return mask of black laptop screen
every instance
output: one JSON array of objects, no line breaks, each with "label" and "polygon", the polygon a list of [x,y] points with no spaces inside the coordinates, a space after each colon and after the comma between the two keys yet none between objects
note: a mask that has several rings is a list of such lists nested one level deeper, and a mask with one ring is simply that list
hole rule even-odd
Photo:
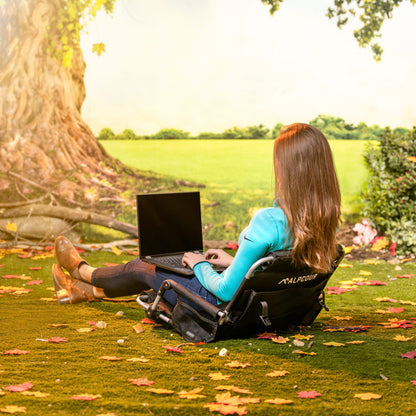
[{"label": "black laptop screen", "polygon": [[199,192],[185,192],[181,193],[145,194],[137,195],[138,232],[139,230],[139,248],[141,257],[197,250],[202,250],[203,245],[202,238],[202,233],[200,199]]}]

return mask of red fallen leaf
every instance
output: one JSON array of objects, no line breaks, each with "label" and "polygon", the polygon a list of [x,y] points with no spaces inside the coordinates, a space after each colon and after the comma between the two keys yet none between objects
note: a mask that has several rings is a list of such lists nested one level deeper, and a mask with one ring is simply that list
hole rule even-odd
[{"label": "red fallen leaf", "polygon": [[26,282],[26,285],[38,285],[44,282],[42,281],[44,280],[30,280],[32,281]]},{"label": "red fallen leaf", "polygon": [[7,390],[11,392],[21,392],[26,391],[32,388],[33,386],[33,384],[29,382],[26,382],[21,384],[13,386],[13,385],[6,387]]},{"label": "red fallen leaf", "polygon": [[96,327],[97,325],[97,323],[93,321],[87,321],[87,324],[92,325],[90,326]]},{"label": "red fallen leaf", "polygon": [[238,244],[227,244],[226,247],[227,249],[236,250],[238,249]]},{"label": "red fallen leaf", "polygon": [[76,251],[79,253],[85,253],[85,250],[77,247],[75,247]]},{"label": "red fallen leaf", "polygon": [[177,347],[175,347],[163,346],[163,347],[167,352],[184,353],[184,351]]},{"label": "red fallen leaf", "polygon": [[48,339],[48,342],[53,343],[55,343],[68,342],[67,338],[63,337],[50,337],[52,338]]},{"label": "red fallen leaf", "polygon": [[302,392],[298,392],[298,397],[301,398],[313,398],[321,396],[321,393],[319,393],[315,391],[300,391]]},{"label": "red fallen leaf", "polygon": [[2,278],[7,279],[15,278],[19,278],[22,276],[16,275],[2,275]]},{"label": "red fallen leaf", "polygon": [[17,349],[15,349],[13,350],[4,351],[3,354],[5,355],[21,355],[30,354],[30,351],[28,351]]},{"label": "red fallen leaf", "polygon": [[43,268],[40,266],[32,266],[34,267],[29,267],[29,270],[40,270]]},{"label": "red fallen leaf", "polygon": [[90,401],[95,400],[102,397],[100,394],[96,395],[84,394],[80,394],[82,395],[76,395],[71,397],[71,399],[78,400]]},{"label": "red fallen leaf", "polygon": [[4,264],[0,264],[0,267],[4,267]]},{"label": "red fallen leaf", "polygon": [[414,359],[416,356],[416,350],[412,351],[402,354],[401,355],[402,358]]},{"label": "red fallen leaf", "polygon": [[152,325],[156,323],[148,318],[143,318],[140,322],[144,324],[150,324]]},{"label": "red fallen leaf", "polygon": [[131,255],[138,256],[140,255],[139,251],[127,251],[126,254]]},{"label": "red fallen leaf", "polygon": [[359,282],[355,283],[358,285],[378,286],[387,285],[389,284],[387,282],[377,281],[369,280],[371,281]]},{"label": "red fallen leaf", "polygon": [[261,334],[259,334],[257,335],[257,339],[263,339],[270,340],[278,335],[275,333],[271,333],[265,332]]},{"label": "red fallen leaf", "polygon": [[398,308],[389,308],[386,310],[390,313],[400,313],[404,311],[405,309],[402,307]]},{"label": "red fallen leaf", "polygon": [[415,275],[413,274],[405,274],[401,275],[396,275],[396,278],[405,278],[409,279],[413,277]]},{"label": "red fallen leaf", "polygon": [[54,250],[54,246],[52,245],[48,245],[44,247],[44,251],[50,251]]},{"label": "red fallen leaf", "polygon": [[154,381],[149,380],[146,378],[139,378],[135,379],[129,379],[129,381],[133,384],[137,386],[150,386],[156,382]]},{"label": "red fallen leaf", "polygon": [[353,290],[356,290],[356,288],[348,288],[332,287],[328,287],[326,288],[326,292],[329,296],[330,294],[339,295],[343,293],[349,292]]},{"label": "red fallen leaf", "polygon": [[416,380],[411,380],[411,383],[414,385],[416,385]]}]

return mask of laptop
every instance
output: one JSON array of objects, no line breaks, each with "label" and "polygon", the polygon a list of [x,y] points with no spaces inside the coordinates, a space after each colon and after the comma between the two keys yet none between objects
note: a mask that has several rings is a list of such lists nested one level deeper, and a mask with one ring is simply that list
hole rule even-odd
[{"label": "laptop", "polygon": [[193,271],[188,267],[183,267],[181,261],[183,254],[190,251],[202,254],[203,248],[200,197],[200,192],[181,192],[177,193],[142,194],[136,195],[137,205],[139,249],[141,260],[155,265],[161,268],[186,276],[193,277]]}]

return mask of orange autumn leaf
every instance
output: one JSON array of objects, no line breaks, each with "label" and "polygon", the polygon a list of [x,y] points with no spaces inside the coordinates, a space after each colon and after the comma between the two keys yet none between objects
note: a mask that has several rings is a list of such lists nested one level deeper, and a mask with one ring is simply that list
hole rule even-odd
[{"label": "orange autumn leaf", "polygon": [[241,406],[229,405],[217,403],[208,403],[208,404],[204,406],[204,408],[208,408],[212,412],[218,412],[224,415],[229,415],[236,414],[242,416],[246,414],[247,414],[247,410],[246,406]]},{"label": "orange autumn leaf", "polygon": [[271,377],[283,377],[287,374],[289,374],[289,372],[285,370],[276,370],[270,373],[266,374],[266,376]]},{"label": "orange autumn leaf", "polygon": [[232,376],[228,375],[224,375],[220,372],[216,372],[218,373],[212,373],[208,374],[208,375],[211,379],[216,381],[223,380],[227,380]]},{"label": "orange autumn leaf", "polygon": [[289,340],[289,338],[280,336],[276,337],[271,338],[271,339],[274,343],[283,344],[287,343]]},{"label": "orange autumn leaf", "polygon": [[365,343],[363,342],[365,341],[355,340],[353,341],[346,342],[347,344],[358,345]]},{"label": "orange autumn leaf", "polygon": [[346,317],[340,316],[333,316],[332,319],[334,319],[338,321],[344,320],[347,321],[352,319],[352,317],[350,316],[344,316]]},{"label": "orange autumn leaf", "polygon": [[26,407],[17,406],[13,405],[8,405],[0,409],[0,412],[5,413],[13,414],[16,413],[25,413],[26,411]]},{"label": "orange autumn leaf", "polygon": [[260,398],[246,397],[245,398],[241,398],[242,403],[245,404],[256,404],[260,403]]},{"label": "orange autumn leaf", "polygon": [[47,326],[54,328],[65,328],[69,326],[68,324],[50,324]]},{"label": "orange autumn leaf", "polygon": [[154,381],[149,380],[146,378],[139,378],[135,379],[129,379],[129,381],[133,384],[137,386],[150,386],[156,382]]},{"label": "orange autumn leaf", "polygon": [[274,399],[269,399],[265,400],[265,403],[280,405],[285,404],[292,404],[294,403],[293,400],[289,400],[278,398]]},{"label": "orange autumn leaf", "polygon": [[409,156],[408,155],[407,160],[411,162],[416,163],[416,157],[414,156]]},{"label": "orange autumn leaf", "polygon": [[298,340],[303,340],[308,341],[313,338],[314,338],[314,335],[306,335],[298,334],[291,337]]},{"label": "orange autumn leaf", "polygon": [[162,395],[163,394],[172,394],[176,393],[172,390],[165,389],[163,388],[149,388],[145,390],[149,392]]},{"label": "orange autumn leaf", "polygon": [[381,395],[372,393],[360,393],[354,395],[354,398],[358,398],[362,400],[366,400],[379,399],[382,397]]},{"label": "orange autumn leaf", "polygon": [[238,396],[232,396],[230,392],[226,392],[228,393],[217,394],[215,397],[216,401],[216,403],[232,405],[236,405],[237,406],[243,404],[243,403],[242,399]]},{"label": "orange autumn leaf", "polygon": [[139,362],[144,363],[149,362],[149,360],[145,358],[134,357],[126,360],[128,362]]},{"label": "orange autumn leaf", "polygon": [[237,361],[232,361],[224,365],[230,368],[246,368],[252,365],[248,363],[241,363]]},{"label": "orange autumn leaf", "polygon": [[21,355],[30,354],[30,351],[28,351],[17,349],[13,349],[15,350],[8,350],[3,352],[4,355]]}]

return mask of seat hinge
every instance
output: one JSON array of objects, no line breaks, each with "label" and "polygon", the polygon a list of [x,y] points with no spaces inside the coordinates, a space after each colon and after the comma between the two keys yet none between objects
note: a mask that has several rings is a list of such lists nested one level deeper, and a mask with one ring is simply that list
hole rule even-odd
[{"label": "seat hinge", "polygon": [[268,316],[268,304],[266,301],[262,301],[260,302],[262,309],[262,315],[260,315],[260,318],[263,323],[266,327],[270,327],[272,324]]}]

